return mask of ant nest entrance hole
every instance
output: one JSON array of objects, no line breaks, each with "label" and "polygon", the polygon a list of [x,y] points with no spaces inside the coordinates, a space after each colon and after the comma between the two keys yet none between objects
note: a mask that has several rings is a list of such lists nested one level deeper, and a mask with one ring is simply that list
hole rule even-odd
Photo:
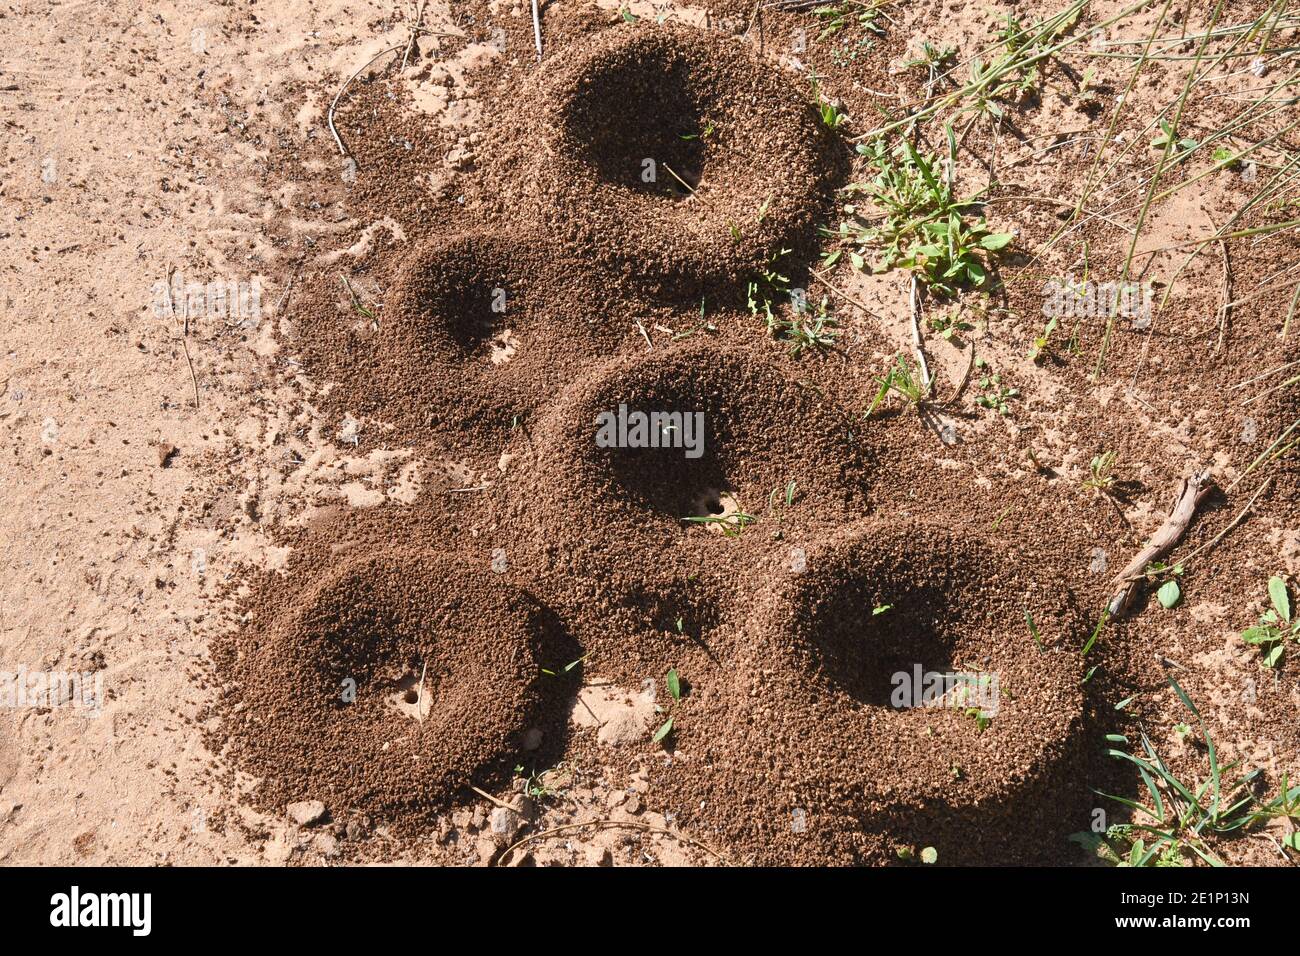
[{"label": "ant nest entrance hole", "polygon": [[390,708],[411,719],[422,722],[428,718],[435,706],[435,695],[425,669],[421,668],[408,670],[388,682],[384,698],[385,702]]},{"label": "ant nest entrance hole", "polygon": [[737,497],[730,491],[710,488],[701,492],[696,498],[689,518],[692,524],[698,525],[711,534],[726,536],[739,532],[748,522],[748,516],[742,507]]}]

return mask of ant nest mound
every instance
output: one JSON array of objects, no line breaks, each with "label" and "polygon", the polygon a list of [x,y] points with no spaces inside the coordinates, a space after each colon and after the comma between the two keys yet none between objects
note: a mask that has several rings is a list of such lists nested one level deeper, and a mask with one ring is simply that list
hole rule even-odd
[{"label": "ant nest mound", "polygon": [[802,248],[812,239],[832,169],[834,144],[815,117],[807,98],[738,43],[682,28],[621,25],[599,36],[575,59],[556,61],[537,94],[521,103],[520,122],[536,130],[543,147],[523,157],[525,191],[507,202],[533,204],[572,247],[616,273],[633,277],[648,293],[687,300],[720,284],[742,283],[782,248]]},{"label": "ant nest mound", "polygon": [[407,547],[350,559],[309,582],[302,592],[281,603],[282,614],[241,644],[235,667],[236,705],[230,709],[231,739],[247,770],[264,777],[262,798],[270,805],[317,798],[334,807],[359,810],[402,824],[418,822],[449,803],[457,792],[498,772],[537,718],[541,701],[540,664],[546,633],[540,608],[528,596],[490,574],[472,573],[454,559]]},{"label": "ant nest mound", "polygon": [[[574,281],[555,281],[565,270],[563,253],[537,234],[470,232],[424,243],[402,265],[379,333],[372,342],[371,357],[380,394],[379,412],[386,417],[405,415],[436,424],[444,421],[465,432],[507,426],[514,416],[541,404],[609,344],[601,339],[605,321],[594,314],[596,296]],[[560,313],[571,318],[562,326],[549,318]]]},{"label": "ant nest mound", "polygon": [[821,791],[821,812],[852,819],[854,828],[939,847],[941,859],[990,863],[1007,855],[1002,837],[1010,826],[1032,829],[1044,821],[1039,809],[1051,797],[1063,767],[1076,752],[1085,709],[1078,656],[1051,648],[1077,646],[1089,626],[1059,582],[1035,580],[1031,563],[990,541],[977,540],[936,523],[892,520],[860,524],[807,551],[806,565],[768,598],[750,625],[751,666],[742,667],[745,696],[762,700],[775,725],[760,734],[765,741],[799,741],[812,726],[820,737],[844,742],[839,759],[793,750],[784,759],[803,767],[796,775]]}]

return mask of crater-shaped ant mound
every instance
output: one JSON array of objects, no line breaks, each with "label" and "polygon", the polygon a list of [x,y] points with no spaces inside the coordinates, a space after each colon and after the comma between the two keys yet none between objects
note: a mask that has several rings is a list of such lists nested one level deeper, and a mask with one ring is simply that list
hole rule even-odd
[{"label": "crater-shaped ant mound", "polygon": [[228,709],[228,728],[238,766],[263,780],[261,798],[268,806],[318,798],[334,809],[359,811],[401,824],[424,819],[465,788],[506,769],[543,704],[541,669],[550,633],[543,610],[533,599],[484,570],[471,572],[453,559],[406,547],[349,559],[277,605],[284,610],[270,621],[252,623],[228,666],[238,705]]},{"label": "crater-shaped ant mound", "polygon": [[559,520],[574,528],[592,550],[613,554],[625,549],[640,556],[698,545],[724,547],[723,540],[789,535],[860,513],[868,468],[853,422],[836,407],[750,350],[718,347],[705,342],[683,344],[651,355],[616,358],[565,391],[536,434],[547,495],[530,501],[527,510],[548,526]]},{"label": "crater-shaped ant mound", "polygon": [[[942,860],[1005,860],[1023,851],[1026,831],[1044,822],[1033,807],[1061,803],[1060,772],[1077,745],[1084,712],[1080,648],[1089,626],[1059,582],[1037,580],[1031,557],[931,522],[884,519],[859,525],[808,551],[804,572],[789,574],[749,626],[750,665],[741,669],[744,696],[760,700],[773,726],[749,729],[768,744],[816,738],[841,741],[838,752],[811,754],[794,745],[787,755],[793,776],[821,797],[807,800],[809,811],[852,815],[863,829],[938,846]],[[833,795],[859,794],[848,810]]]},{"label": "crater-shaped ant mound", "polygon": [[507,428],[515,417],[544,401],[561,384],[579,373],[585,360],[600,352],[606,321],[595,313],[597,299],[582,283],[554,278],[564,272],[564,254],[537,235],[470,232],[428,243],[414,252],[401,266],[379,334],[374,341],[372,359],[379,399],[374,412],[379,417],[403,416],[421,423],[446,423],[456,428],[483,427]]},{"label": "crater-shaped ant mound", "polygon": [[626,24],[609,29],[575,57],[554,66],[538,93],[521,103],[521,122],[537,130],[545,146],[522,161],[533,168],[526,191],[510,201],[541,203],[539,214],[558,227],[566,241],[619,274],[634,276],[649,293],[693,298],[707,285],[742,283],[782,248],[803,249],[814,234],[818,213],[828,196],[836,146],[817,121],[807,99],[771,66],[734,41],[688,29]]}]

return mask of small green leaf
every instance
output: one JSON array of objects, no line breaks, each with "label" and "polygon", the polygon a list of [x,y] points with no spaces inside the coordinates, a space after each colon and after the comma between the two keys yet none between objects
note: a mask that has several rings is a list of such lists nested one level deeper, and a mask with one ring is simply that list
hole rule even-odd
[{"label": "small green leaf", "polygon": [[629,23],[635,23],[638,19],[635,15],[634,16],[626,6],[621,9],[622,18]]},{"label": "small green leaf", "polygon": [[937,850],[933,847],[926,847],[922,849],[920,856],[923,864],[933,864],[937,861],[938,855]]},{"label": "small green leaf", "polygon": [[1258,626],[1250,628],[1243,632],[1241,636],[1243,641],[1249,644],[1258,644],[1272,641],[1276,639],[1276,632],[1270,628],[1262,626]]},{"label": "small green leaf", "polygon": [[1289,598],[1285,583],[1281,577],[1275,576],[1270,579],[1268,586],[1269,595],[1273,605],[1281,619],[1289,623],[1291,619],[1291,610]]},{"label": "small green leaf", "polygon": [[667,673],[666,680],[667,686],[670,694],[674,700],[681,700],[681,692],[680,679],[676,669],[672,669]]},{"label": "small green leaf", "polygon": [[672,717],[669,717],[667,721],[659,728],[652,739],[652,743],[659,743],[672,732],[674,722]]},{"label": "small green leaf", "polygon": [[998,251],[1005,247],[1011,242],[1014,237],[1012,233],[994,233],[984,237],[980,242],[982,248],[989,251]]},{"label": "small green leaf", "polygon": [[1157,595],[1159,601],[1162,606],[1167,609],[1171,609],[1177,605],[1181,599],[1181,592],[1180,587],[1177,581],[1171,579],[1163,584],[1159,589]]}]

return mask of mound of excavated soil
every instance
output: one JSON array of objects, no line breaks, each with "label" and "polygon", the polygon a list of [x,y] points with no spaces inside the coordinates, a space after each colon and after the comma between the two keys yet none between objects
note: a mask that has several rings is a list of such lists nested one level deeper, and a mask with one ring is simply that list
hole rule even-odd
[{"label": "mound of excavated soil", "polygon": [[[1089,627],[1058,582],[1033,576],[1034,563],[999,546],[933,523],[892,520],[860,524],[808,550],[805,569],[763,568],[772,592],[734,623],[740,628],[730,719],[709,720],[709,727],[727,727],[723,740],[689,740],[682,745],[726,756],[728,788],[741,773],[763,799],[750,808],[754,818],[740,820],[721,793],[704,793],[701,800],[733,811],[721,825],[770,862],[833,858],[888,861],[891,846],[936,846],[947,862],[1024,859],[1034,846],[1056,848],[1061,765],[1077,746],[1084,710],[1079,657],[1050,646],[1078,648]],[[1002,838],[1013,827],[1023,837],[1010,849]],[[967,679],[940,684],[932,675],[965,674]],[[1025,615],[1031,615],[1045,647],[1035,642]]]},{"label": "mound of excavated soil", "polygon": [[531,210],[533,216],[550,224],[569,248],[615,274],[634,277],[648,294],[690,300],[745,281],[782,248],[806,249],[827,198],[825,187],[843,147],[832,142],[816,119],[808,97],[734,41],[680,28],[624,25],[609,30],[547,66],[536,94],[522,98],[511,121],[498,124],[515,135],[500,147],[502,207]]},{"label": "mound of excavated soil", "polygon": [[396,424],[419,436],[443,431],[477,439],[500,438],[611,345],[610,322],[590,286],[584,282],[581,267],[539,233],[467,231],[421,244],[400,266],[377,322],[357,322],[344,330],[323,315],[306,315],[300,330],[329,376],[344,385],[348,411]]},{"label": "mound of excavated soil", "polygon": [[328,571],[299,575],[290,589],[265,588],[252,626],[236,640],[230,665],[229,730],[243,768],[262,779],[259,796],[268,807],[315,798],[333,808],[364,811],[397,823],[414,822],[447,805],[458,792],[500,769],[499,760],[514,753],[537,714],[544,690],[540,670],[546,631],[539,607],[527,596],[484,570],[472,573],[458,560],[414,548],[396,548],[341,560]]}]

